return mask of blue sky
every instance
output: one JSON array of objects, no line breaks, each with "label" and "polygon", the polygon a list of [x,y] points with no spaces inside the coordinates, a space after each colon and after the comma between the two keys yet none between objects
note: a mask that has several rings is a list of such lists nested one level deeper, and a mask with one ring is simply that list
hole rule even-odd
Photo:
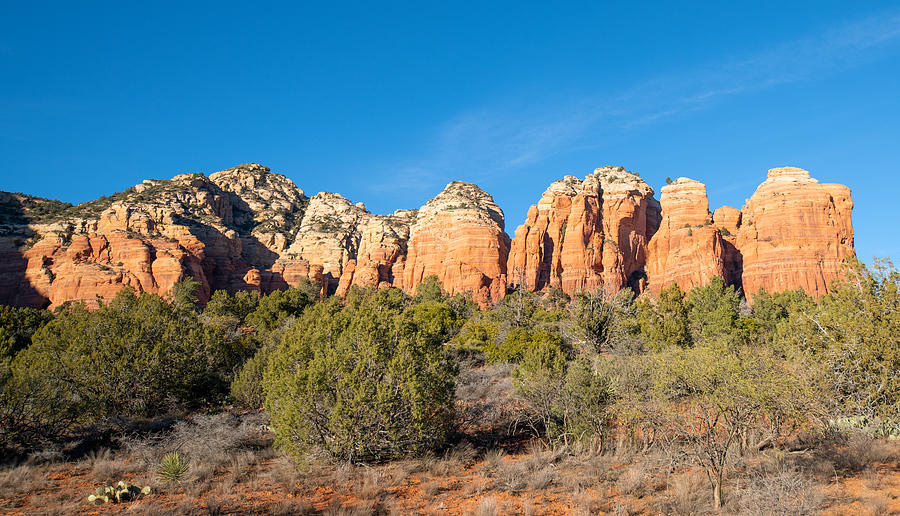
[{"label": "blue sky", "polygon": [[658,191],[665,177],[689,176],[707,184],[712,209],[726,203],[740,208],[772,167],[790,165],[806,168],[822,182],[843,182],[853,190],[857,254],[867,262],[873,255],[900,258],[900,216],[896,207],[900,177],[900,7],[894,2],[714,2],[708,3],[562,2],[354,2],[230,3],[7,2],[0,23],[0,189],[79,202],[121,190],[146,178],[168,178],[180,172],[211,172],[246,162],[259,162],[291,178],[310,195],[333,190],[380,213],[420,206],[451,180],[473,181],[492,194],[505,212],[510,235],[549,183],[567,174],[581,177],[600,165],[621,165],[640,174]]}]

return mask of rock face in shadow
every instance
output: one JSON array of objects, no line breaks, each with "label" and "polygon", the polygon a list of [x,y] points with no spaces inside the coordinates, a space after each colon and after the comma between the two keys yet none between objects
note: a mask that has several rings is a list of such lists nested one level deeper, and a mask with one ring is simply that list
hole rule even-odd
[{"label": "rock face in shadow", "polygon": [[769,169],[768,177],[759,187],[743,208],[736,244],[743,258],[742,277],[744,292],[751,297],[762,287],[771,292],[801,288],[809,294],[817,297],[828,292],[829,284],[839,276],[844,259],[855,255],[851,213],[853,206],[848,186],[836,184],[820,184],[805,170],[793,167]]},{"label": "rock face in shadow", "polygon": [[558,288],[568,293],[601,287],[612,293],[626,287],[655,292],[674,282],[686,289],[705,284],[716,274],[752,295],[761,287],[771,291],[801,288],[816,296],[825,293],[847,257],[853,256],[852,201],[847,186],[817,183],[805,170],[789,167],[773,169],[741,211],[727,206],[710,213],[704,184],[682,178],[662,188],[661,203],[653,197],[653,189],[638,176],[620,167],[600,167],[583,179],[567,176],[549,186],[510,241],[504,230],[504,215],[491,196],[472,183],[453,182],[419,209],[378,215],[336,193],[323,192],[309,198],[290,180],[258,164],[247,164],[211,174],[180,174],[169,180],[147,180],[121,193],[74,206],[49,199],[0,192],[0,304],[54,308],[68,301],[110,299],[123,287],[164,294],[177,282],[190,276],[200,283],[200,299],[205,302],[214,290],[269,292],[313,281],[325,295],[345,295],[352,286],[399,287],[413,293],[422,280],[435,274],[449,293],[469,292],[484,307],[501,300],[509,286],[534,290]]},{"label": "rock face in shadow", "polygon": [[537,204],[529,209],[525,223],[517,228],[512,243],[507,269],[511,284],[532,290],[554,287],[569,293],[582,289],[594,289],[602,285],[610,291],[619,291],[644,268],[647,243],[659,225],[660,210],[651,188],[638,176],[620,167],[601,167],[582,180],[569,176],[550,185]]},{"label": "rock face in shadow", "polygon": [[287,286],[282,276],[273,281],[272,266],[286,246],[303,213],[307,200],[303,192],[288,179],[257,164],[247,164],[206,176],[199,174],[180,174],[169,180],[147,180],[119,194],[76,206],[60,207],[53,212],[28,206],[49,201],[13,194],[3,197],[4,211],[18,211],[18,219],[0,229],[0,249],[19,256],[10,263],[25,263],[23,274],[3,274],[0,283],[18,284],[16,294],[3,293],[14,304],[55,307],[67,301],[80,300],[95,302],[98,296],[107,299],[127,285],[140,292],[166,293],[179,280],[193,276],[201,285],[199,295],[204,302],[213,290],[265,290],[264,283]]},{"label": "rock face in shadow", "polygon": [[506,265],[509,252],[509,239],[504,230],[504,215],[491,196],[472,183],[453,181],[442,192],[419,209],[410,231],[408,250],[403,277],[403,286],[411,292],[415,292],[416,286],[429,276],[436,275],[448,293],[471,292],[475,301],[484,306],[498,301],[505,296],[507,284]]},{"label": "rock face in shadow", "polygon": [[742,255],[736,246],[737,234],[740,226],[742,213],[736,208],[728,206],[723,206],[715,210],[712,216],[713,223],[719,231],[722,236],[724,248],[725,274],[724,280],[727,284],[736,286],[738,289],[742,289]]}]

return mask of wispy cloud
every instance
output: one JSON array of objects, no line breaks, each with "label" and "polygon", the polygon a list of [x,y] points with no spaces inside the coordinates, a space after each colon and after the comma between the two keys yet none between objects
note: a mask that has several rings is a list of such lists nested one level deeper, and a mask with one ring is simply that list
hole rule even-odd
[{"label": "wispy cloud", "polygon": [[560,103],[532,103],[543,107],[493,107],[468,110],[447,121],[435,130],[432,143],[423,155],[409,161],[385,166],[402,181],[386,183],[395,189],[398,184],[410,190],[432,189],[442,184],[445,178],[476,171],[481,175],[510,173],[523,166],[539,162],[567,150],[589,145],[588,139],[604,131],[624,131],[695,111],[705,109],[726,98],[798,81],[812,79],[882,57],[882,50],[892,48],[900,39],[900,10],[844,24],[805,38],[788,41],[750,56],[724,56],[717,62],[681,73],[656,77],[626,89],[616,95],[600,97],[588,96]]}]

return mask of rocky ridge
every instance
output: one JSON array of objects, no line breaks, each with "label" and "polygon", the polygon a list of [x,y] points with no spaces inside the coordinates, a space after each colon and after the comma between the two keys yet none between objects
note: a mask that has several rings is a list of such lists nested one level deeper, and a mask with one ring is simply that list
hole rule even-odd
[{"label": "rocky ridge", "polygon": [[660,202],[643,179],[621,167],[600,167],[583,179],[568,175],[550,185],[509,240],[504,215],[491,196],[472,183],[453,182],[418,210],[399,210],[389,215],[378,215],[336,193],[322,192],[310,198],[287,178],[257,164],[247,164],[210,174],[180,174],[169,180],[147,180],[118,194],[75,206],[20,194],[0,193],[0,304],[56,307],[67,301],[109,298],[125,285],[146,292],[166,293],[178,280],[191,276],[201,283],[201,300],[217,289],[269,292],[310,280],[320,285],[324,294],[345,295],[352,285],[403,288],[412,293],[424,278],[435,274],[450,293],[469,292],[483,306],[500,301],[509,287],[536,290],[556,287],[568,293],[601,286],[611,292],[627,287],[655,292],[674,282],[686,290],[719,275],[752,295],[761,287],[771,290],[802,288],[814,296],[825,293],[845,258],[853,255],[850,190],[842,185],[820,184],[804,170],[790,167],[773,169],[742,210],[725,206],[710,213],[704,184],[683,177],[662,188]]},{"label": "rocky ridge", "polygon": [[620,167],[604,167],[597,169],[583,180],[570,176],[555,182],[545,191],[538,203],[529,209],[525,223],[516,229],[507,266],[512,284],[533,290],[554,287],[570,293],[580,289],[592,289],[602,285],[610,291],[618,291],[629,283],[638,281],[645,259],[646,243],[659,226],[659,204],[653,197],[653,190],[639,176]]},{"label": "rocky ridge", "polygon": [[474,184],[456,181],[449,183],[440,194],[426,203],[418,212],[409,233],[408,253],[405,266],[402,285],[411,292],[415,292],[416,286],[429,276],[436,275],[449,293],[471,292],[476,302],[483,305],[497,302],[505,296],[507,287],[506,264],[509,251],[509,239],[504,230],[505,222],[503,213],[492,197]]}]

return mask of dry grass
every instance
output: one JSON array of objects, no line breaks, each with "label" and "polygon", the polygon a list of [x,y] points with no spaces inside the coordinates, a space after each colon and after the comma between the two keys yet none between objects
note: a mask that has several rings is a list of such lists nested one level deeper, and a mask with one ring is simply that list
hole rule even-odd
[{"label": "dry grass", "polygon": [[48,485],[48,482],[44,476],[43,468],[30,463],[25,463],[20,465],[0,470],[0,498],[17,498],[29,491],[42,488]]},{"label": "dry grass", "polygon": [[616,487],[620,493],[642,498],[646,492],[646,482],[648,474],[646,467],[642,464],[638,463],[629,467],[621,474],[616,482]]},{"label": "dry grass", "polygon": [[[210,416],[175,425],[160,435],[128,440],[126,450],[116,453],[101,449],[77,462],[38,465],[33,462],[0,470],[0,511],[70,514],[83,512],[89,508],[83,498],[100,482],[122,479],[146,483],[139,473],[142,469],[154,495],[120,508],[132,514],[322,514],[343,515],[427,513],[448,511],[481,514],[573,513],[578,514],[713,514],[710,489],[704,474],[688,462],[679,462],[673,471],[669,457],[651,448],[638,454],[627,445],[598,447],[599,442],[576,442],[569,446],[546,449],[537,442],[476,450],[467,440],[442,454],[372,465],[327,462],[314,454],[298,461],[258,445],[257,429],[232,416]],[[747,456],[732,469],[725,486],[725,514],[814,514],[822,509],[849,508],[872,515],[888,514],[892,503],[883,487],[897,483],[894,448],[885,443],[856,438],[835,443],[816,444],[811,450],[791,454],[773,449]],[[167,488],[154,483],[155,464],[142,457],[156,457],[176,446],[192,454],[191,468],[185,481]],[[837,471],[847,473],[856,470],[854,483],[834,476]],[[205,439],[225,450],[212,450]]]},{"label": "dry grass", "polygon": [[309,501],[297,498],[289,498],[280,501],[272,508],[272,516],[302,516],[316,514],[315,508]]},{"label": "dry grass", "polygon": [[114,483],[120,481],[127,474],[133,473],[141,467],[134,462],[128,463],[122,457],[117,457],[108,449],[104,448],[90,453],[85,459],[88,465],[91,469],[94,480],[100,483]]},{"label": "dry grass", "polygon": [[861,432],[851,434],[845,446],[837,446],[825,449],[831,452],[829,457],[834,463],[835,468],[840,471],[853,473],[863,471],[877,464],[888,462],[897,458],[894,453],[894,449],[884,440],[875,439]]},{"label": "dry grass", "polygon": [[891,514],[889,506],[889,499],[883,496],[877,496],[869,499],[865,504],[865,508],[867,516],[886,516]]},{"label": "dry grass", "polygon": [[488,496],[481,499],[475,511],[475,516],[496,516],[503,513],[503,508],[502,506],[495,496]]},{"label": "dry grass", "polygon": [[496,471],[506,456],[506,452],[501,449],[493,449],[486,452],[483,457],[483,469],[490,471]]},{"label": "dry grass", "polygon": [[[752,474],[740,491],[732,487],[731,495],[734,499],[734,504],[741,512],[760,515],[816,515],[826,502],[826,496],[821,486],[813,479],[796,469],[786,467],[778,471]],[[730,494],[726,493],[726,500]]]},{"label": "dry grass", "polygon": [[575,495],[573,500],[574,508],[574,514],[577,516],[588,516],[606,512],[603,498],[597,494],[589,491],[585,491]]},{"label": "dry grass", "polygon": [[688,515],[699,514],[709,510],[711,506],[711,491],[708,481],[702,473],[687,472],[672,476],[669,480],[661,512],[674,515]]}]

